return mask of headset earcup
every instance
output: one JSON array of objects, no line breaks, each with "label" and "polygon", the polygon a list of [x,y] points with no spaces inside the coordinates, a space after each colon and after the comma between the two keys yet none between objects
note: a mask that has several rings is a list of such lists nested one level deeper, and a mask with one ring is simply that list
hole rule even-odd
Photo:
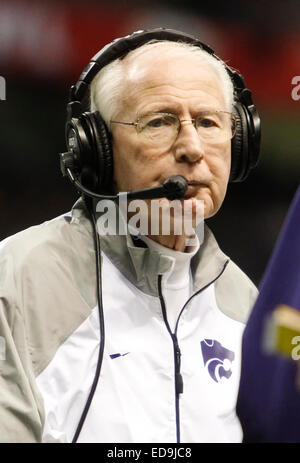
[{"label": "headset earcup", "polygon": [[90,187],[95,184],[95,179],[93,173],[94,163],[93,152],[91,149],[91,137],[90,130],[85,120],[81,118],[72,118],[67,122],[65,131],[67,148],[72,155],[72,167],[73,173],[79,176],[81,182]]},{"label": "headset earcup", "polygon": [[233,109],[233,113],[236,117],[237,122],[237,126],[235,135],[232,140],[231,151],[231,165],[230,182],[239,182],[244,180],[247,176],[249,172],[248,133],[248,127],[247,118],[244,107],[240,103],[236,103]]},{"label": "headset earcup", "polygon": [[94,142],[97,153],[97,165],[98,183],[97,188],[98,192],[107,193],[111,192],[113,179],[113,156],[111,140],[111,135],[108,129],[106,124],[98,112],[94,112],[89,114],[90,121],[92,126]]},{"label": "headset earcup", "polygon": [[90,171],[92,171],[94,178],[94,184],[88,185],[98,193],[106,193],[111,192],[113,171],[113,158],[111,144],[111,137],[105,123],[98,112],[85,112],[82,116],[82,123],[85,127],[88,133],[88,137],[90,144],[90,154],[89,158],[93,159],[92,163],[88,166]]}]

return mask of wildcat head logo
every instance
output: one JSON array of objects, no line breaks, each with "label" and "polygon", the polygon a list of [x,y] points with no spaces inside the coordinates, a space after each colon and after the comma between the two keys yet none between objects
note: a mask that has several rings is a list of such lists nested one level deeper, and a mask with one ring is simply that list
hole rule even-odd
[{"label": "wildcat head logo", "polygon": [[205,339],[200,343],[205,367],[209,373],[212,379],[218,383],[224,377],[228,379],[232,374],[231,367],[233,361],[235,357],[234,352],[227,349],[222,346],[218,341],[210,339]]}]

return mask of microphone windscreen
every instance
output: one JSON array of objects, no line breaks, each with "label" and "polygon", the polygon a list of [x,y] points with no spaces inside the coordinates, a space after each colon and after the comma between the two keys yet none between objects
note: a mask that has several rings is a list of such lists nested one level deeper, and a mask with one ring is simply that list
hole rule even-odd
[{"label": "microphone windscreen", "polygon": [[184,198],[188,188],[188,184],[186,179],[182,176],[178,175],[176,176],[172,176],[167,179],[166,180],[163,185],[165,193],[166,198],[170,200],[180,199]]}]

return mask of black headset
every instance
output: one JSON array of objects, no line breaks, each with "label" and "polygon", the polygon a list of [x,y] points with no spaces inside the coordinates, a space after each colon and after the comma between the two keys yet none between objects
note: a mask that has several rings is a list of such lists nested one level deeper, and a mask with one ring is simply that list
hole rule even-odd
[{"label": "black headset", "polygon": [[[203,49],[219,61],[223,62],[214,52],[211,48],[194,37],[172,29],[159,28],[151,30],[139,31],[122,38],[118,38],[108,44],[93,57],[88,65],[81,74],[77,83],[71,87],[69,101],[67,107],[68,116],[65,129],[68,152],[61,155],[61,171],[66,176],[66,169],[70,169],[75,177],[80,180],[83,185],[99,193],[111,193],[113,182],[113,153],[110,133],[104,121],[98,111],[92,112],[84,112],[84,102],[88,100],[90,84],[98,72],[106,65],[118,58],[122,58],[129,52],[154,39],[188,43]],[[250,90],[246,88],[243,76],[224,63],[226,69],[233,83],[234,89],[234,105],[233,112],[237,118],[237,129],[232,141],[230,182],[242,182],[257,164],[259,156],[261,132],[259,115],[252,99]]]}]

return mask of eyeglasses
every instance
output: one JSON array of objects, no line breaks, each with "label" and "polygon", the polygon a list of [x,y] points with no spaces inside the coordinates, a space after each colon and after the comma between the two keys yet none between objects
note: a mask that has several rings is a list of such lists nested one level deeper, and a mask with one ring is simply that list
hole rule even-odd
[{"label": "eyeglasses", "polygon": [[179,133],[184,122],[189,122],[193,124],[200,138],[209,143],[220,143],[231,139],[235,134],[237,125],[237,121],[235,115],[229,112],[223,111],[204,111],[197,114],[194,119],[180,119],[177,115],[169,113],[151,113],[137,118],[135,122],[127,122],[111,120],[111,124],[121,124],[135,126],[137,133],[139,134],[154,146],[163,146],[172,145],[175,141]]}]

